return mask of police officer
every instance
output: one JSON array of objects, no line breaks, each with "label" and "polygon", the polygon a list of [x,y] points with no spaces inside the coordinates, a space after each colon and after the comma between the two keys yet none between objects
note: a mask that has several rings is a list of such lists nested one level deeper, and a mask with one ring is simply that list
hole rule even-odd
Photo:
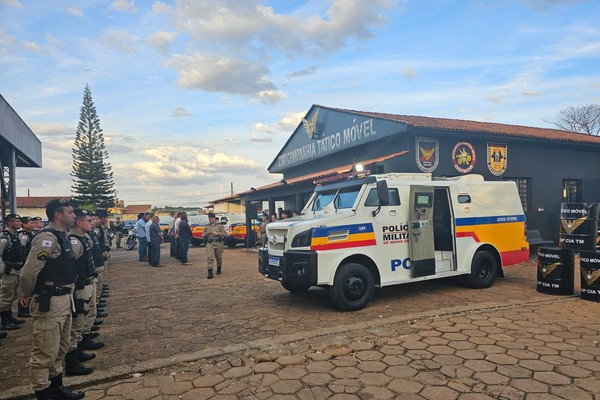
[{"label": "police officer", "polygon": [[116,240],[116,246],[117,248],[121,248],[121,241],[123,237],[123,233],[124,223],[121,219],[120,217],[117,217],[115,222],[113,228],[115,232]]},{"label": "police officer", "polygon": [[222,263],[223,239],[228,235],[222,224],[217,223],[216,218],[214,213],[208,213],[209,220],[209,224],[204,227],[203,236],[206,242],[207,266],[208,270],[207,279],[213,279],[213,265],[216,258],[217,268],[216,274],[220,275],[222,271]]},{"label": "police officer", "polygon": [[[26,248],[26,253],[28,254],[30,249],[31,241],[34,235],[39,231],[37,228],[38,224],[38,220],[41,221],[41,217],[32,217],[22,216],[21,219],[22,225],[22,229],[28,236],[28,242]],[[28,308],[23,308],[19,301],[17,317],[21,318],[25,318],[32,317]]]},{"label": "police officer", "polygon": [[67,236],[68,228],[73,224],[75,217],[71,203],[64,199],[55,199],[48,202],[45,210],[50,224],[34,237],[30,251],[21,274],[21,288],[23,292],[22,306],[30,307],[33,319],[33,347],[30,359],[30,380],[37,399],[81,399],[86,395],[82,392],[75,392],[62,385],[64,355],[69,351],[73,301],[72,294],[76,277],[76,268],[71,243]]},{"label": "police officer", "polygon": [[5,219],[6,223],[6,227],[2,232],[0,239],[0,253],[1,257],[0,266],[0,330],[12,330],[19,329],[24,320],[14,318],[12,311],[12,306],[17,298],[21,271],[27,257],[27,251],[29,240],[29,236],[21,229],[22,225],[21,218],[18,214],[9,214]]},{"label": "police officer", "polygon": [[77,278],[75,285],[75,293],[74,297],[75,307],[75,313],[72,324],[71,333],[71,346],[70,350],[65,357],[65,375],[87,375],[93,373],[93,368],[82,365],[81,362],[95,358],[95,354],[83,352],[83,333],[90,308],[90,301],[92,300],[94,288],[92,284],[96,274],[92,251],[94,243],[89,234],[92,230],[92,219],[90,213],[84,209],[75,209],[74,212],[76,216],[75,222],[69,234],[74,253]]}]

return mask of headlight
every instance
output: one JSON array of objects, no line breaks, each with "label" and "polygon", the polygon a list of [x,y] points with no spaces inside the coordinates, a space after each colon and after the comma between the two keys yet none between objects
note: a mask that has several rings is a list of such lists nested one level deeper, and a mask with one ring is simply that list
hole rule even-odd
[{"label": "headlight", "polygon": [[308,230],[302,232],[298,234],[293,238],[291,247],[306,247],[310,246],[312,237],[312,230]]}]

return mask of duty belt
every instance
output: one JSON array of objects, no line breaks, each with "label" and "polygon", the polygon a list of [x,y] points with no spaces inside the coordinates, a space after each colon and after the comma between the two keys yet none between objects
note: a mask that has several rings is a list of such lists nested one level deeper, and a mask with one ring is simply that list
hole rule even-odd
[{"label": "duty belt", "polygon": [[218,239],[210,239],[206,240],[210,243],[215,242],[222,242],[222,239],[220,238]]},{"label": "duty belt", "polygon": [[86,278],[81,278],[77,280],[77,283],[81,285],[83,283],[84,286],[89,285],[93,282],[94,276]]},{"label": "duty belt", "polygon": [[15,262],[17,263],[5,261],[5,266],[9,269],[17,270],[21,270],[24,264],[23,262]]},{"label": "duty belt", "polygon": [[71,293],[72,289],[71,287],[53,286],[44,286],[41,290],[41,292],[36,294],[50,296],[60,296],[64,295],[69,294]]}]

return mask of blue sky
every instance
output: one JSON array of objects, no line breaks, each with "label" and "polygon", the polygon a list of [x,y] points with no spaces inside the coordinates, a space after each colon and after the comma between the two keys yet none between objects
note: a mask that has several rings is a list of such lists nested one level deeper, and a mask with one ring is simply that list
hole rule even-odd
[{"label": "blue sky", "polygon": [[266,169],[312,104],[377,112],[451,118],[546,127],[563,107],[600,102],[600,2],[569,0],[498,0],[494,1],[424,0],[274,0],[88,1],[0,0],[0,92],[43,142],[43,169],[17,169],[18,195],[62,195],[70,193],[71,152],[85,85],[89,84],[104,133],[118,196],[128,204],[200,206],[229,194],[232,182],[236,193],[281,179],[268,174]]}]

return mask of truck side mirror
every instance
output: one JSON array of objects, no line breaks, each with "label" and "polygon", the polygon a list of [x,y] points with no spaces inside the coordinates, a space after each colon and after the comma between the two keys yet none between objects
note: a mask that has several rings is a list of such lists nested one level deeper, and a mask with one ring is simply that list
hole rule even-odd
[{"label": "truck side mirror", "polygon": [[389,204],[389,195],[387,183],[385,180],[379,180],[381,181],[377,181],[377,192],[379,203],[380,206],[384,206]]},{"label": "truck side mirror", "polygon": [[382,204],[384,206],[389,204],[389,195],[387,183],[385,180],[380,180],[382,181],[377,181],[377,185],[378,205],[377,209],[373,210],[372,213],[373,217],[378,216],[376,215],[380,212]]}]

